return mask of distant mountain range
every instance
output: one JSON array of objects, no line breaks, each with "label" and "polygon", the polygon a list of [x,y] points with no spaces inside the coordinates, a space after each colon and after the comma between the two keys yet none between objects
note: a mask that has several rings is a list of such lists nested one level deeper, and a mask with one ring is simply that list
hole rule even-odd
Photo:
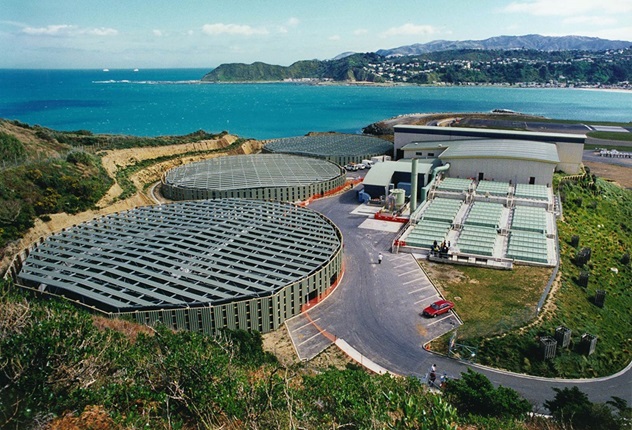
[{"label": "distant mountain range", "polygon": [[405,56],[452,50],[470,49],[495,50],[528,49],[543,51],[567,51],[571,50],[594,51],[600,51],[614,49],[624,49],[632,47],[632,42],[628,41],[612,40],[580,36],[567,36],[555,37],[532,34],[520,36],[501,36],[480,40],[451,41],[443,40],[432,41],[424,44],[415,44],[389,49],[381,49],[375,52],[382,56],[390,56],[401,55]]}]

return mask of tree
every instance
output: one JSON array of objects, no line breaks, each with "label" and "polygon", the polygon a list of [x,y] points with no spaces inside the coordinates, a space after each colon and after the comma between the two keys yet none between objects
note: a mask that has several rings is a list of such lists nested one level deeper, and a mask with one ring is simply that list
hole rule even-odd
[{"label": "tree", "polygon": [[[563,424],[569,424],[576,429],[592,429],[596,428],[608,430],[609,429],[616,430],[624,428],[625,420],[620,416],[618,420],[610,408],[605,404],[594,404],[590,402],[586,394],[579,390],[576,385],[571,388],[552,388],[556,393],[554,399],[545,401],[544,405],[551,413],[556,420]],[[614,398],[612,404],[621,411],[628,409],[625,401],[619,398]]]},{"label": "tree", "polygon": [[468,369],[467,373],[462,373],[461,379],[448,380],[444,393],[448,402],[455,406],[461,415],[471,414],[485,417],[522,418],[532,409],[531,404],[519,395],[515,390],[501,386],[495,389],[490,380],[480,373]]}]

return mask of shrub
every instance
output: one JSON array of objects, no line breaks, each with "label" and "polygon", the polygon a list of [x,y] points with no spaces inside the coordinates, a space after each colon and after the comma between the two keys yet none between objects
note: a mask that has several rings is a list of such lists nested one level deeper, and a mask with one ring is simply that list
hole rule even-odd
[{"label": "shrub", "polygon": [[[616,430],[625,428],[625,421],[622,417],[618,417],[613,414],[611,409],[606,404],[594,404],[590,402],[586,394],[579,390],[576,385],[571,388],[552,388],[556,393],[554,399],[545,401],[544,405],[551,413],[555,419],[564,425],[569,425],[575,429],[609,429]],[[629,409],[625,403],[621,408],[618,408],[620,412]],[[616,406],[621,406],[620,401]]]},{"label": "shrub", "polygon": [[6,160],[11,162],[16,161],[20,161],[26,158],[26,150],[24,146],[18,139],[13,136],[3,132],[0,132],[0,160]]},{"label": "shrub", "polygon": [[35,133],[36,136],[41,139],[47,142],[55,142],[55,140],[53,136],[49,131],[41,129],[38,129]]},{"label": "shrub", "polygon": [[467,373],[462,373],[461,379],[448,380],[444,393],[447,401],[456,407],[460,414],[464,415],[471,414],[486,417],[523,418],[532,408],[530,403],[519,395],[515,390],[501,386],[496,389],[486,376],[468,369]]},{"label": "shrub", "polygon": [[81,151],[72,151],[67,155],[66,160],[68,162],[76,165],[81,164],[88,166],[95,165],[95,159],[89,154],[85,152]]},{"label": "shrub", "polygon": [[579,235],[573,235],[571,238],[570,245],[575,248],[577,248],[579,244],[580,239]]},{"label": "shrub", "polygon": [[244,364],[261,365],[267,363],[271,363],[272,364],[277,362],[276,357],[272,354],[263,350],[263,340],[262,335],[258,332],[250,332],[243,330],[224,330],[223,333],[227,341],[232,344],[233,349],[237,351],[237,358]]}]

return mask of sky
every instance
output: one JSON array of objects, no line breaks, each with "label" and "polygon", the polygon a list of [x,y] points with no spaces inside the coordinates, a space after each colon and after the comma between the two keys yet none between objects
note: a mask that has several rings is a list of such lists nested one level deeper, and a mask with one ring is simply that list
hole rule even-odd
[{"label": "sky", "polygon": [[0,68],[72,69],[133,68],[212,68],[224,63],[251,63],[257,61],[288,66],[295,61],[307,59],[330,59],[344,52],[368,52],[437,40],[478,40],[496,36],[536,34],[551,36],[575,35],[632,41],[632,0],[450,0],[438,1],[416,0],[349,0],[345,1],[323,0],[300,1],[296,0],[0,0]]}]

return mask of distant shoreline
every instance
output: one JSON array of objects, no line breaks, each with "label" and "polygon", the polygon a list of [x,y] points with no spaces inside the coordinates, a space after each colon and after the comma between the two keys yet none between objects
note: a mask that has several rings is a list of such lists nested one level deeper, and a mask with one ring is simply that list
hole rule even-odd
[{"label": "distant shoreline", "polygon": [[358,81],[321,81],[317,80],[311,81],[288,81],[284,80],[268,81],[207,81],[199,80],[203,84],[284,84],[314,86],[347,86],[370,87],[417,87],[438,88],[491,87],[517,89],[563,89],[574,90],[603,91],[627,93],[632,92],[632,85],[624,87],[591,87],[587,86],[539,85],[513,84],[498,84],[476,83],[462,85],[445,83],[441,84],[420,84],[401,82],[380,82]]}]

